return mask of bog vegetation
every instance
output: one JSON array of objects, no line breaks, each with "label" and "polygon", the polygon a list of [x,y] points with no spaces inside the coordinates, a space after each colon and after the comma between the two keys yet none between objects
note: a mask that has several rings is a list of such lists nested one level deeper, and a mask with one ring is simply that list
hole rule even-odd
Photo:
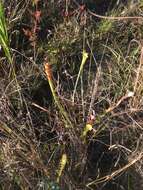
[{"label": "bog vegetation", "polygon": [[0,190],[7,190],[81,190],[143,190],[143,185],[143,39],[143,1],[101,0],[94,1],[66,0],[13,0],[1,1],[0,0],[0,145]]}]

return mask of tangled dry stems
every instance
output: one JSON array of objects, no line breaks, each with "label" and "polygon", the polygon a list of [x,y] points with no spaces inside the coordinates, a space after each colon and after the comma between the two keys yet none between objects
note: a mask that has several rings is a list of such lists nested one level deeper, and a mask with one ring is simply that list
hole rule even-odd
[{"label": "tangled dry stems", "polygon": [[[7,62],[4,54],[0,56],[2,64],[0,71],[2,74],[0,77],[0,137],[1,146],[0,153],[0,183],[2,189],[50,189],[52,186],[63,189],[118,189],[135,189],[134,181],[134,176],[142,179],[142,121],[142,45],[138,46],[132,45],[132,41],[141,41],[142,37],[141,28],[141,24],[137,20],[142,19],[141,14],[142,5],[140,4],[130,12],[132,16],[127,16],[125,11],[125,17],[117,17],[117,12],[123,9],[122,4],[119,10],[112,9],[112,13],[116,12],[115,16],[101,16],[83,7],[81,8],[73,0],[70,5],[59,2],[53,5],[51,1],[47,1],[43,5],[34,0],[34,5],[24,0],[23,4],[18,1],[13,1],[17,5],[14,13],[12,7],[14,6],[12,2],[7,2],[10,10],[13,16],[11,19],[7,16],[11,40],[15,37],[15,33],[17,30],[16,42],[13,46],[13,63],[15,66],[16,78],[18,83],[8,78],[8,69],[4,66]],[[45,74],[43,71],[44,57],[48,58],[51,68],[45,66]],[[35,17],[36,11],[42,11],[42,17],[36,22]],[[87,50],[86,64],[82,64],[83,50]],[[42,31],[47,31],[44,41],[40,35],[40,26]],[[27,22],[27,16],[22,12],[27,10],[30,9],[29,18],[29,22]],[[86,132],[83,141],[82,135],[86,125],[90,126]],[[73,14],[66,15],[61,11],[68,10]],[[142,189],[142,181],[136,181],[139,188]],[[35,36],[33,44],[29,35]],[[102,20],[94,20],[91,14]],[[135,39],[135,33],[139,35],[139,39]],[[118,21],[110,23],[110,19]],[[22,24],[21,28],[18,27],[21,22]],[[36,31],[34,26],[38,26]],[[46,9],[49,10],[48,16]],[[68,128],[64,126],[73,126]],[[130,177],[132,182],[128,181]],[[25,5],[25,9],[21,9]],[[44,28],[48,25],[49,28]]]}]

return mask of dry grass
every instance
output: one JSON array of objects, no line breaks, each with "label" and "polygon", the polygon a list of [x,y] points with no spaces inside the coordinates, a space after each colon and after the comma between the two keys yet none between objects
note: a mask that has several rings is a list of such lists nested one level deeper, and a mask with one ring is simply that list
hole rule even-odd
[{"label": "dry grass", "polygon": [[[100,190],[117,189],[134,190],[143,188],[143,151],[143,110],[142,87],[142,61],[143,57],[142,46],[142,12],[143,6],[141,2],[128,1],[127,3],[120,1],[109,7],[105,6],[102,10],[94,11],[99,4],[92,1],[80,5],[79,1],[40,1],[23,1],[15,0],[4,2],[5,21],[3,26],[7,32],[5,36],[7,43],[7,50],[3,45],[0,55],[0,139],[1,146],[0,151],[0,189],[23,190],[33,189],[37,190],[66,189],[77,190],[96,189]],[[10,78],[9,73],[13,66],[16,77]],[[7,65],[11,58],[12,66]],[[9,51],[11,57],[9,59],[7,53]],[[101,17],[98,11],[103,13]],[[0,37],[2,41],[3,33]]]}]

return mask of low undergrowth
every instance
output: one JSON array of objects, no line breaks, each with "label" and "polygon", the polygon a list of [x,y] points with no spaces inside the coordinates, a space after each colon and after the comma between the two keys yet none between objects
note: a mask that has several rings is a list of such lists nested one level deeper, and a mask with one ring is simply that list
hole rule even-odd
[{"label": "low undergrowth", "polygon": [[0,189],[23,190],[29,189],[42,190],[54,189],[63,190],[83,190],[89,189],[106,190],[110,189],[115,190],[143,190],[143,150],[143,116],[142,79],[143,50],[142,43],[143,33],[142,16],[143,4],[139,1],[112,1],[108,2],[100,1],[48,1],[39,0],[27,1],[13,0],[15,1],[0,1],[0,101]]}]

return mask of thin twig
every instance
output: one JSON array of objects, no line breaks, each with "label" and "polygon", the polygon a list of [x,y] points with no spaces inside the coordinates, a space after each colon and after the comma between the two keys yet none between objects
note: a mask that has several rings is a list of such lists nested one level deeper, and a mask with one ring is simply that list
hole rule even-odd
[{"label": "thin twig", "polygon": [[110,107],[106,110],[106,114],[107,113],[111,112],[116,108],[125,100],[134,96],[134,92],[130,92],[124,96],[120,98],[116,104]]},{"label": "thin twig", "polygon": [[140,75],[142,66],[143,64],[143,47],[141,47],[140,61],[139,66],[137,70],[136,81],[135,79],[134,89],[134,93],[135,93],[138,86],[139,80]]},{"label": "thin twig", "polygon": [[94,184],[97,184],[102,183],[108,181],[109,181],[118,175],[126,170],[130,167],[132,166],[137,162],[143,158],[143,152],[141,152],[138,156],[129,163],[125,165],[125,166],[120,169],[117,170],[113,172],[109,175],[107,175],[91,182],[86,185],[88,187]]},{"label": "thin twig", "polygon": [[139,16],[105,16],[97,14],[89,10],[88,9],[88,13],[89,13],[93,16],[97,17],[98,18],[112,20],[134,20],[132,19],[137,20],[138,19],[139,20],[143,20],[143,17]]},{"label": "thin twig", "polygon": [[101,67],[100,65],[97,69],[96,77],[95,77],[93,90],[92,93],[90,104],[89,108],[88,115],[90,115],[92,111],[95,99],[97,94],[99,81],[101,73]]},{"label": "thin twig", "polygon": [[33,102],[30,104],[42,110],[43,111],[48,112],[46,113],[50,113],[48,110]]}]

